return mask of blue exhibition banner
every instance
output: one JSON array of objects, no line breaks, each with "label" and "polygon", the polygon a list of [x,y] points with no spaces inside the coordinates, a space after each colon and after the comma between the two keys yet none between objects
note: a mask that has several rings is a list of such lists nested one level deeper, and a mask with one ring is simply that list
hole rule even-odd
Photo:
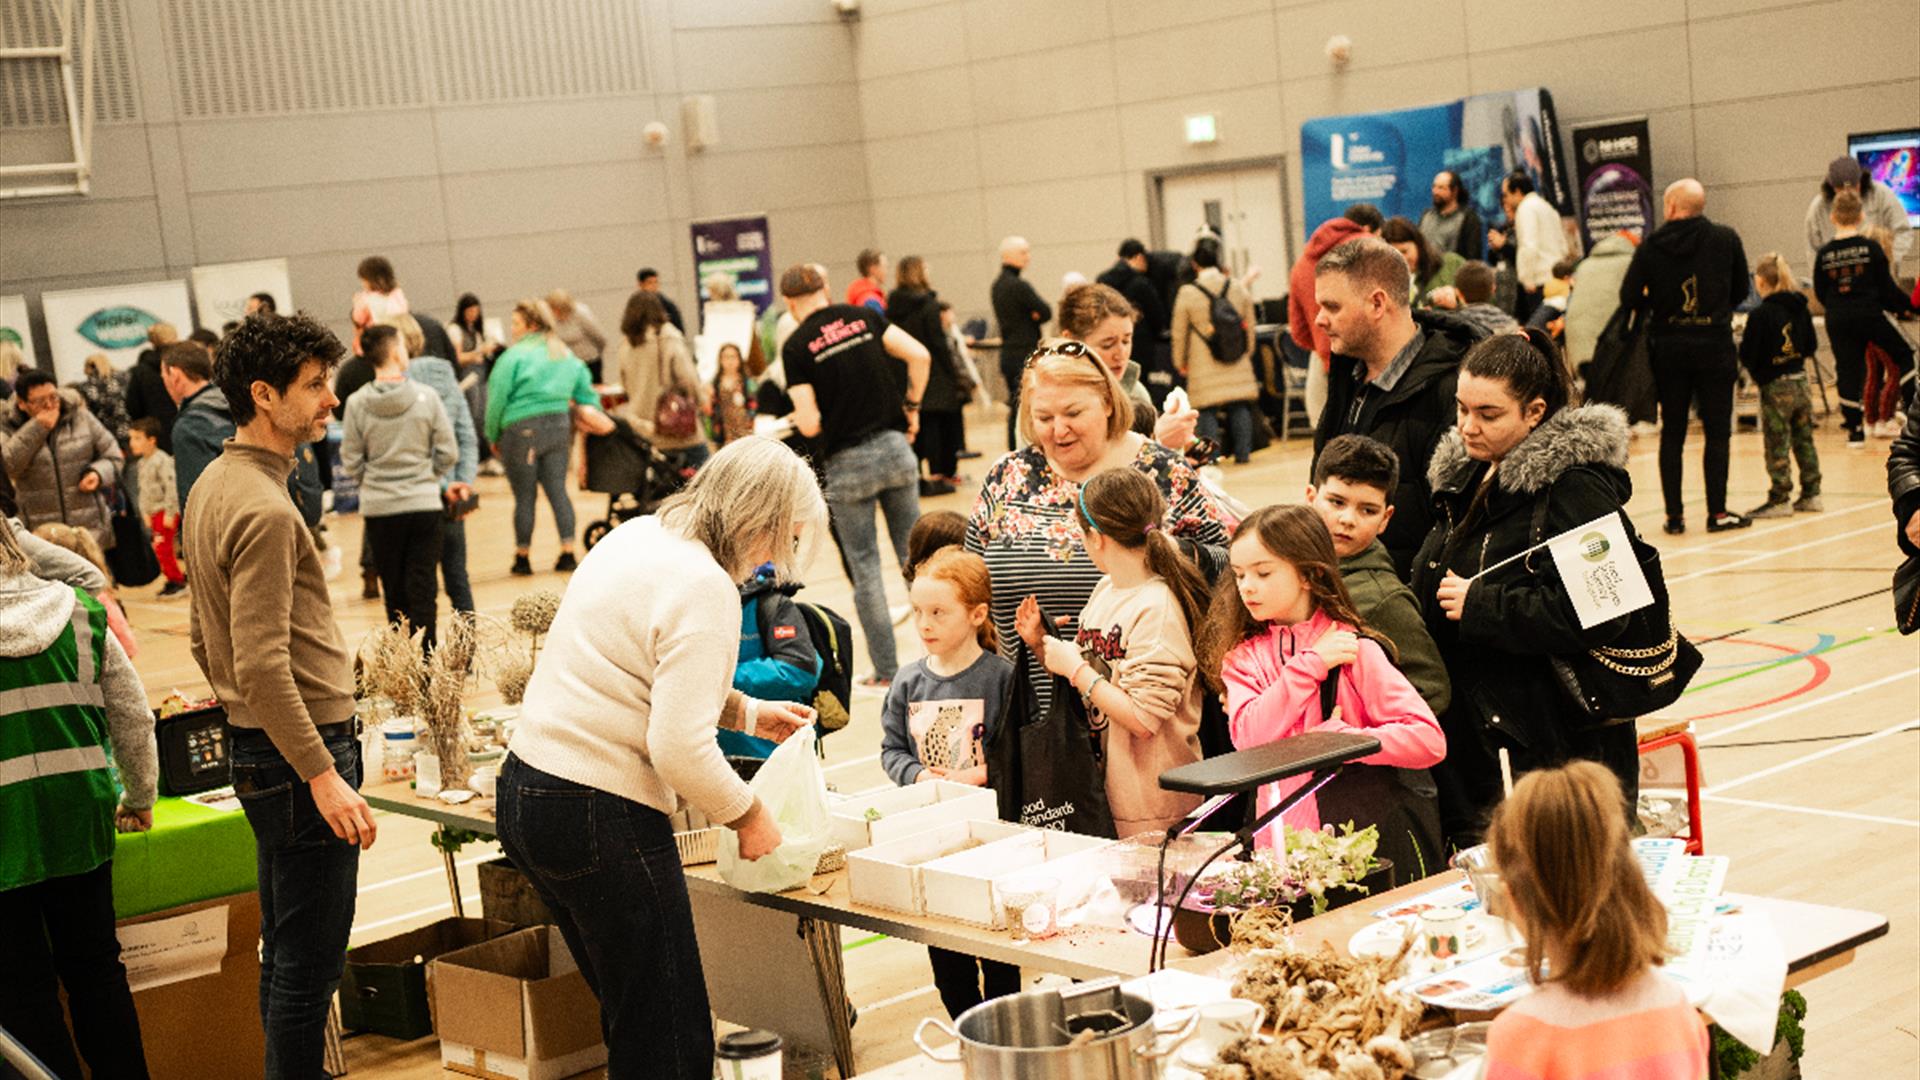
[{"label": "blue exhibition banner", "polygon": [[1505,217],[1498,198],[1501,179],[1513,168],[1526,168],[1541,194],[1565,213],[1571,205],[1560,154],[1557,123],[1548,90],[1536,89],[1483,94],[1461,100],[1410,109],[1309,120],[1301,126],[1304,226],[1307,234],[1355,202],[1372,202],[1386,216],[1400,215],[1416,221],[1431,202],[1430,183],[1441,169],[1456,172],[1481,220],[1490,225]]},{"label": "blue exhibition banner", "polygon": [[774,277],[767,218],[763,215],[694,221],[690,227],[693,246],[696,281],[702,300],[706,299],[704,283],[709,275],[719,272],[731,275],[740,298],[753,303],[757,314],[765,312],[773,300]]}]

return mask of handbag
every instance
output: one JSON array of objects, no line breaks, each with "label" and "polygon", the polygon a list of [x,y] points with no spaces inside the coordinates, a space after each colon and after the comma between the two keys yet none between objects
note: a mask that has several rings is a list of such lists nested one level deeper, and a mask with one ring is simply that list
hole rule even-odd
[{"label": "handbag", "polygon": [[1000,721],[984,746],[989,784],[997,793],[1000,817],[1009,822],[1113,839],[1116,831],[1105,789],[1106,758],[1100,732],[1093,730],[1080,696],[1064,678],[1053,676],[1053,693],[1044,713],[1032,688],[1031,654],[1023,642],[1014,660],[1016,672],[1002,706]]},{"label": "handbag", "polygon": [[[1437,787],[1428,770],[1348,763],[1316,796],[1321,824],[1337,826],[1350,822],[1358,829],[1376,825],[1379,835],[1376,855],[1394,874],[1389,883],[1416,881],[1445,868],[1441,823],[1437,800]],[[1319,686],[1322,718],[1331,718],[1337,713],[1337,687],[1341,668],[1333,668]]]},{"label": "handbag", "polygon": [[161,576],[161,568],[136,509],[122,487],[116,483],[109,494],[100,496],[109,511],[109,525],[115,543],[105,553],[115,585],[131,588],[145,586]]},{"label": "handbag", "polygon": [[671,439],[686,439],[695,435],[699,426],[699,410],[692,396],[681,391],[673,385],[672,361],[668,353],[666,340],[661,339],[659,352],[662,363],[661,380],[664,387],[655,401],[653,417],[656,436]]},{"label": "handbag", "polygon": [[[1658,711],[1676,702],[1704,661],[1699,649],[1679,633],[1673,622],[1658,551],[1644,541],[1622,511],[1621,520],[1655,602],[1627,615],[1627,626],[1612,642],[1577,653],[1550,655],[1549,661],[1559,687],[1597,727],[1613,720],[1635,718]],[[1543,496],[1533,512],[1533,544],[1542,543],[1548,500]]]},{"label": "handbag", "polygon": [[1897,628],[1902,635],[1911,635],[1920,629],[1920,553],[1908,556],[1895,571],[1892,587]]}]

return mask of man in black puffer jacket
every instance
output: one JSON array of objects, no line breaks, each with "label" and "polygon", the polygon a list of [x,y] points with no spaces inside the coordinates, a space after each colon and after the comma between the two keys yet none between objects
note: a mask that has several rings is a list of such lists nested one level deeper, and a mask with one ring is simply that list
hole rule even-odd
[{"label": "man in black puffer jacket", "polygon": [[1315,459],[1329,440],[1348,433],[1370,437],[1391,447],[1400,461],[1400,479],[1390,501],[1396,512],[1380,537],[1402,579],[1406,578],[1414,555],[1433,522],[1426,468],[1438,441],[1455,424],[1457,369],[1468,348],[1483,336],[1479,329],[1444,312],[1413,312],[1408,305],[1407,264],[1396,249],[1375,237],[1355,237],[1326,252],[1317,266],[1318,325],[1326,331],[1332,350],[1328,395],[1314,438]]}]

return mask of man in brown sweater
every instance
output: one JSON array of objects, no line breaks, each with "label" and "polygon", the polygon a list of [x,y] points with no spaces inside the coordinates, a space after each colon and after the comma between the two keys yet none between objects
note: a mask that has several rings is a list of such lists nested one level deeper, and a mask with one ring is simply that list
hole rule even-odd
[{"label": "man in brown sweater", "polygon": [[227,710],[232,727],[233,783],[256,838],[261,918],[261,1008],[266,1041],[265,1077],[320,1078],[327,1013],[338,983],[355,907],[359,852],[374,843],[375,823],[359,791],[362,769],[351,660],[334,620],[319,553],[285,486],[297,446],[322,438],[335,403],[330,374],[345,350],[331,333],[307,316],[255,314],[220,342],[212,375],[228,401],[236,431],[191,489],[186,514],[193,656]]}]

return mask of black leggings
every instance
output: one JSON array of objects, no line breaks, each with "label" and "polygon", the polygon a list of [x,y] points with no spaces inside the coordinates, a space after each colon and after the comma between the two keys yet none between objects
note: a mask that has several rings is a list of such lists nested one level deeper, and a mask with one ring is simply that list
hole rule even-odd
[{"label": "black leggings", "polygon": [[1684,446],[1688,429],[1690,405],[1700,414],[1705,440],[1703,463],[1709,517],[1725,513],[1734,386],[1737,374],[1737,361],[1729,343],[1681,339],[1653,340],[1650,351],[1661,420],[1659,468],[1667,518],[1679,519],[1684,516],[1682,489]]},{"label": "black leggings", "polygon": [[436,640],[437,574],[444,538],[443,515],[439,510],[365,517],[367,544],[372,550],[381,581],[384,604],[389,622],[397,622],[403,615],[414,629],[425,629],[425,645],[432,646]]},{"label": "black leggings", "polygon": [[930,474],[935,476],[950,477],[957,475],[959,453],[963,446],[964,430],[963,414],[958,410],[922,410],[920,417],[920,424],[914,447],[918,456],[927,463]]},{"label": "black leggings", "polygon": [[1883,315],[1876,312],[1869,318],[1828,313],[1826,324],[1830,343],[1835,358],[1837,391],[1840,401],[1844,425],[1850,430],[1860,428],[1863,421],[1862,395],[1866,372],[1866,353],[1869,345],[1878,345],[1891,359],[1899,375],[1901,409],[1908,408],[1913,398],[1914,352],[1902,333]]},{"label": "black leggings", "polygon": [[962,1013],[984,1001],[1019,993],[1021,989],[1021,972],[1018,966],[930,946],[928,952],[936,987],[951,1017],[957,1019]]},{"label": "black leggings", "polygon": [[64,985],[80,1052],[94,1077],[145,1078],[147,1074],[140,1029],[117,939],[112,892],[112,864],[110,860],[94,870],[0,891],[0,956],[6,957],[7,974],[0,981],[0,1024],[59,1077],[80,1077],[80,1065],[60,1007],[59,988]]}]

